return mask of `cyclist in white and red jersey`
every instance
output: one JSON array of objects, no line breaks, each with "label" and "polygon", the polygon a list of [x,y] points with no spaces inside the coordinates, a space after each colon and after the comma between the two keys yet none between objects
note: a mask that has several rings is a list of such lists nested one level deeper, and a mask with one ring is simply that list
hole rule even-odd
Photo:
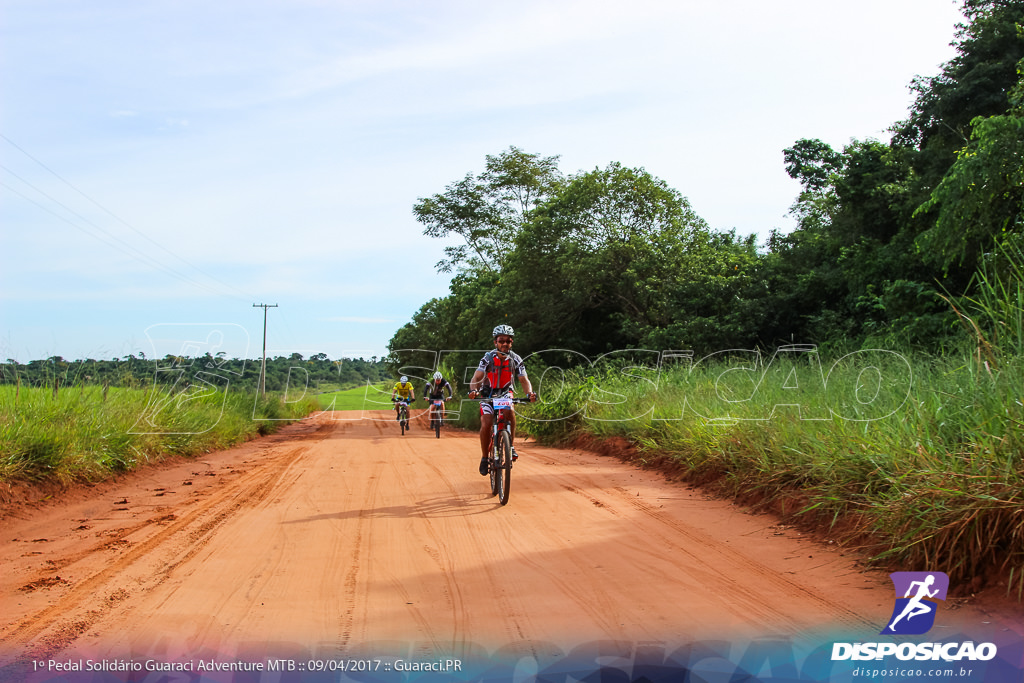
[{"label": "cyclist in white and red jersey", "polygon": [[[503,397],[513,393],[514,384],[517,379],[531,401],[536,401],[536,395],[533,390],[521,357],[510,350],[514,339],[514,331],[510,326],[502,324],[495,327],[492,334],[495,348],[484,355],[469,385],[469,398],[482,397],[486,398]],[[490,447],[491,431],[494,418],[493,407],[487,403],[481,403],[481,417],[480,440],[482,456],[479,468],[480,475],[488,475],[488,452]],[[516,424],[515,412],[510,410],[510,435],[514,444]],[[517,460],[518,456],[513,445],[512,450],[512,461]]]}]

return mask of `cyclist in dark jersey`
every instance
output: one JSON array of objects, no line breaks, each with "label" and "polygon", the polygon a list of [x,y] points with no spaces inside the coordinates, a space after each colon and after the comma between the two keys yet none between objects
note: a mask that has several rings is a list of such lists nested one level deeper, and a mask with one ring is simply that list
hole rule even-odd
[{"label": "cyclist in dark jersey", "polygon": [[[432,380],[425,385],[424,392],[424,398],[428,406],[428,410],[434,410],[431,401],[445,399],[444,393],[447,393],[447,399],[451,399],[453,395],[453,391],[449,382],[445,380],[441,372],[437,371],[432,375]],[[443,408],[441,408],[439,417],[443,417]]]},{"label": "cyclist in dark jersey", "polygon": [[[536,395],[533,390],[521,357],[510,350],[514,339],[514,331],[510,326],[502,324],[495,327],[492,334],[495,348],[484,355],[469,385],[469,398],[476,398],[480,396],[486,398],[503,397],[513,393],[513,385],[517,379],[531,401],[536,401]],[[491,431],[494,418],[492,405],[481,402],[481,417],[480,440],[482,456],[479,468],[480,475],[488,475],[488,453],[490,446]],[[515,411],[510,411],[510,435],[514,443],[516,423]],[[518,456],[513,445],[512,450],[512,461],[517,460]]]},{"label": "cyclist in dark jersey", "polygon": [[453,394],[452,388],[449,382],[445,379],[440,371],[433,373],[432,380],[425,385],[424,394],[424,399],[428,400],[433,399],[442,399],[446,391],[448,399],[452,398]]}]

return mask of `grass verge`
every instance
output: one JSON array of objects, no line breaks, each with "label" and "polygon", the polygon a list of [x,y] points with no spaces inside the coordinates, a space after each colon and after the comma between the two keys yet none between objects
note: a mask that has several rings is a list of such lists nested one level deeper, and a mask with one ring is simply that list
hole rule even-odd
[{"label": "grass verge", "polygon": [[831,538],[861,547],[878,565],[907,570],[945,571],[962,593],[1005,582],[1007,592],[1020,601],[1024,586],[1024,410],[1023,359],[1004,360],[997,369],[967,355],[956,359],[914,358],[883,351],[859,352],[825,364],[813,347],[783,347],[769,359],[753,353],[734,353],[664,370],[621,364],[569,375],[559,384],[540,388],[543,404],[523,410],[519,428],[548,443],[565,443],[583,435],[599,439],[623,438],[635,446],[639,463],[667,462],[687,479],[732,498],[784,513],[792,520],[829,533]]},{"label": "grass verge", "polygon": [[95,386],[64,387],[56,397],[50,388],[0,386],[0,482],[54,482],[65,484],[99,480],[169,455],[194,456],[276,431],[280,426],[314,412],[316,404],[307,398],[290,404],[271,394],[258,400],[253,394],[197,390],[173,393],[160,390],[110,389]]}]

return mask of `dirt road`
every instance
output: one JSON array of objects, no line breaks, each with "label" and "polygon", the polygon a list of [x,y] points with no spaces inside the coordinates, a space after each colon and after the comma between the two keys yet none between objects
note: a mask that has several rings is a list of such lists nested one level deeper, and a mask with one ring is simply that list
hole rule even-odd
[{"label": "dirt road", "polygon": [[[521,445],[508,506],[500,506],[477,471],[477,436],[448,430],[438,440],[419,423],[404,438],[386,412],[368,420],[351,413],[324,413],[264,439],[195,460],[161,465],[50,503],[16,508],[0,524],[0,665],[67,657],[194,657],[234,654],[293,656],[403,647],[407,651],[463,653],[528,641],[563,649],[596,641],[681,642],[712,638],[798,637],[824,629],[876,635],[892,609],[892,585],[884,573],[862,571],[851,554],[805,538],[770,517],[752,514],[651,473],[590,452]],[[985,619],[986,614],[964,609],[959,619]]]}]

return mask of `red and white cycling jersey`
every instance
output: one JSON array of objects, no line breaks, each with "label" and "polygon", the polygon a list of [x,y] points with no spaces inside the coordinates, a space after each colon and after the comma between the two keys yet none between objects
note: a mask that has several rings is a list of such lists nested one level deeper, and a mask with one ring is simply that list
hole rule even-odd
[{"label": "red and white cycling jersey", "polygon": [[484,372],[484,380],[481,390],[481,394],[486,397],[492,396],[498,391],[503,392],[512,388],[513,380],[527,376],[526,370],[521,357],[510,351],[505,358],[501,357],[496,350],[490,350],[483,356],[476,370]]}]

